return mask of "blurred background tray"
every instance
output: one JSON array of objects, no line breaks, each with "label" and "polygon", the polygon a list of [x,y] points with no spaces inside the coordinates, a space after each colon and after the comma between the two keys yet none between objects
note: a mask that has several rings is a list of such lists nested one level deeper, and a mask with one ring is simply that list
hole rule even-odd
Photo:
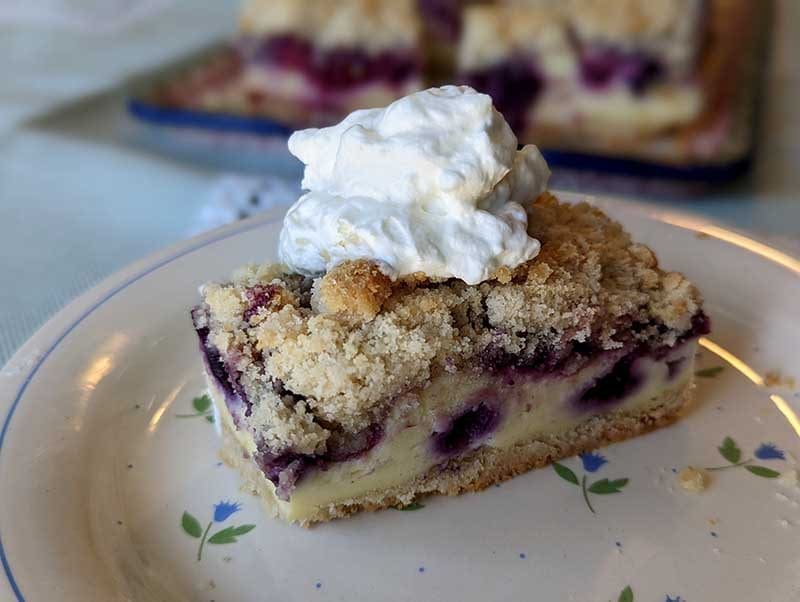
[{"label": "blurred background tray", "polygon": [[[762,89],[773,15],[773,4],[770,0],[759,4],[742,38],[744,58],[738,80],[744,83],[735,88],[735,97],[731,100],[733,120],[729,137],[717,155],[688,162],[660,161],[632,156],[630,152],[585,152],[579,149],[552,147],[543,143],[542,151],[553,169],[553,186],[601,192],[608,191],[656,196],[686,196],[720,188],[735,181],[749,170],[754,156]],[[300,127],[264,116],[205,111],[168,106],[159,101],[155,92],[160,88],[203,66],[231,48],[231,42],[223,41],[174,62],[137,80],[129,88],[127,110],[131,119],[126,128],[129,139],[150,149],[213,167],[294,177],[300,174],[301,164],[288,154],[286,141],[291,132]]]}]

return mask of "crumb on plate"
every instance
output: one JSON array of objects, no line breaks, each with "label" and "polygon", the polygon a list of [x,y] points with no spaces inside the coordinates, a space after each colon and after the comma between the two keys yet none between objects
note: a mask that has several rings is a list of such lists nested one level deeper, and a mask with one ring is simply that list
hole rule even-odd
[{"label": "crumb on plate", "polygon": [[677,476],[677,480],[680,487],[687,492],[698,493],[705,490],[709,481],[709,475],[705,470],[688,466],[681,470]]},{"label": "crumb on plate", "polygon": [[779,370],[770,370],[765,373],[764,380],[765,387],[784,387],[790,389],[794,389],[796,385],[796,382],[794,378],[790,376],[784,376]]}]

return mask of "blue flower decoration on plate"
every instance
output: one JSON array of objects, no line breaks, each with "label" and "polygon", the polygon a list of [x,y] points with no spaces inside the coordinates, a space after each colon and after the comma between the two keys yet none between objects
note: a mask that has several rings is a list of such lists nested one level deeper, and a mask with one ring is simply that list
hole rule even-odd
[{"label": "blue flower decoration on plate", "polygon": [[213,520],[216,522],[223,522],[229,518],[233,514],[237,512],[241,509],[241,505],[237,503],[233,503],[222,501],[214,505],[214,513]]},{"label": "blue flower decoration on plate", "polygon": [[553,462],[552,466],[559,477],[571,484],[577,486],[581,489],[585,503],[591,512],[596,513],[589,498],[589,494],[605,495],[619,493],[629,482],[628,478],[613,479],[603,478],[591,483],[587,482],[587,474],[596,472],[609,461],[604,456],[595,452],[578,454],[585,472],[581,478],[567,466],[558,462]]},{"label": "blue flower decoration on plate", "polygon": [[240,537],[252,531],[256,525],[250,524],[226,527],[210,535],[213,524],[224,522],[243,507],[237,502],[228,502],[223,500],[213,506],[213,516],[204,529],[198,519],[186,510],[181,517],[181,527],[186,534],[199,541],[196,559],[199,563],[202,559],[205,544],[214,544],[219,545],[236,543]]},{"label": "blue flower decoration on plate", "polygon": [[593,473],[600,469],[608,461],[601,454],[593,452],[580,454],[580,456],[584,469],[588,472]]},{"label": "blue flower decoration on plate", "polygon": [[679,596],[675,597],[677,598],[671,598],[668,594],[665,599],[665,602],[686,602]]},{"label": "blue flower decoration on plate", "polygon": [[768,460],[773,459],[784,460],[785,458],[784,452],[778,448],[775,444],[769,443],[763,443],[755,450],[754,455],[761,460]]}]

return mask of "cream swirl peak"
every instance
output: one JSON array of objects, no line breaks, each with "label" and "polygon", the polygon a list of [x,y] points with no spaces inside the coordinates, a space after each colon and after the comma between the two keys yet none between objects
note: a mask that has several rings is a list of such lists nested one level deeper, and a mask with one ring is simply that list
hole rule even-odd
[{"label": "cream swirl peak", "polygon": [[296,131],[289,140],[289,150],[306,164],[302,186],[308,191],[289,209],[281,232],[279,250],[281,261],[294,271],[309,274],[321,273],[345,260],[371,258],[383,266],[394,278],[420,272],[432,277],[459,278],[472,285],[487,279],[501,267],[513,268],[537,255],[540,243],[527,235],[527,214],[521,204],[537,197],[545,189],[550,170],[536,147],[528,145],[518,152],[516,137],[489,97],[468,87],[446,86],[421,91],[395,101],[386,108],[355,111],[334,127]]}]

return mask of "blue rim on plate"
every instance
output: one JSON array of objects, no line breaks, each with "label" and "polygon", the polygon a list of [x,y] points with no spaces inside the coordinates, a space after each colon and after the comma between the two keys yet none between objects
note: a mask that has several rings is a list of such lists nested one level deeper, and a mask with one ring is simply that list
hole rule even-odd
[{"label": "blue rim on plate", "polygon": [[[668,165],[627,158],[597,155],[568,151],[541,149],[544,157],[552,167],[559,167],[611,174],[685,182],[716,184],[729,182],[746,173],[752,164],[752,144],[744,156],[725,163],[698,165]],[[131,116],[140,121],[150,125],[203,130],[215,132],[287,137],[293,132],[294,128],[262,116],[247,116],[167,107],[136,97],[127,100],[127,109]]]},{"label": "blue rim on plate", "polygon": [[128,112],[134,117],[144,122],[155,125],[188,128],[196,128],[220,132],[242,133],[262,135],[274,135],[288,137],[294,129],[274,121],[260,117],[254,117],[165,107],[139,99],[132,98],[127,101]]},{"label": "blue rim on plate", "polygon": [[748,171],[752,163],[752,150],[743,157],[726,163],[691,166],[672,166],[625,158],[584,154],[574,152],[542,149],[542,153],[550,166],[600,172],[610,174],[688,182],[715,184],[730,182]]}]

